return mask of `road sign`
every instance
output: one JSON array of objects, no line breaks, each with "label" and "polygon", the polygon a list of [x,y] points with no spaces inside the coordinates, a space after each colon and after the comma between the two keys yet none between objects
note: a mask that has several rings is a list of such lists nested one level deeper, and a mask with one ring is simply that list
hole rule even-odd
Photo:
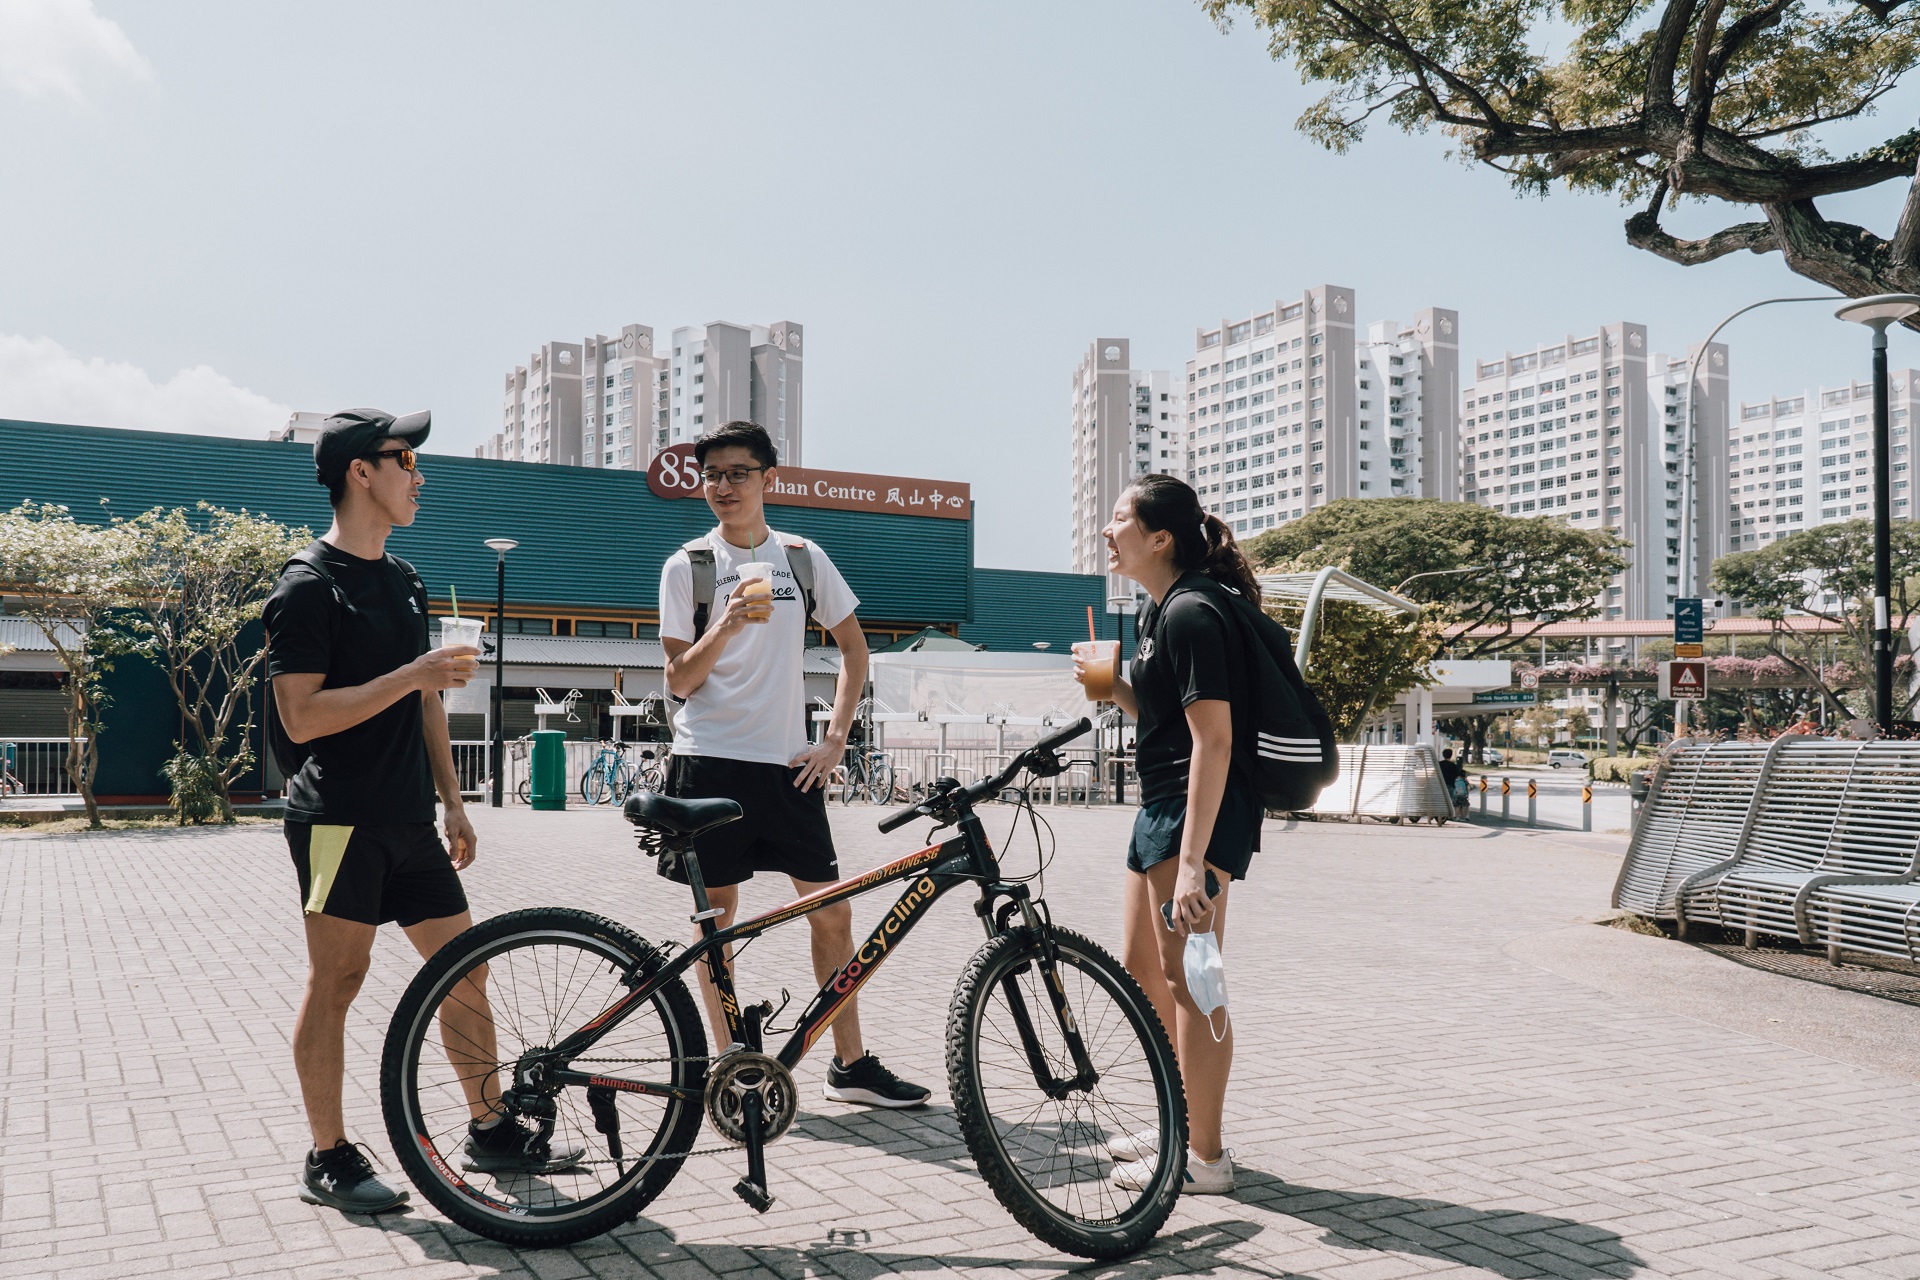
[{"label": "road sign", "polygon": [[1706,696],[1707,680],[1706,664],[1704,660],[1674,660],[1661,665],[1658,695],[1661,699],[1700,700]]},{"label": "road sign", "polygon": [[1703,643],[1676,643],[1674,647],[1676,659],[1697,659],[1703,657]]},{"label": "road sign", "polygon": [[1522,672],[1520,683],[1523,689],[1531,690],[1539,687],[1539,672],[1532,670]]},{"label": "road sign", "polygon": [[1536,701],[1536,693],[1513,690],[1477,691],[1473,696],[1473,702],[1480,705],[1499,704],[1512,704],[1533,705]]},{"label": "road sign", "polygon": [[1674,631],[1673,638],[1676,646],[1684,644],[1698,645],[1703,643],[1704,633],[1702,599],[1695,597],[1687,597],[1674,600]]}]

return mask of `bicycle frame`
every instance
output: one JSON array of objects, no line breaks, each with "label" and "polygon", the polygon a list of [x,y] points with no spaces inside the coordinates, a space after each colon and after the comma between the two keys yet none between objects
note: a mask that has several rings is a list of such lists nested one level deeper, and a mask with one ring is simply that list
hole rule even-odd
[{"label": "bicycle frame", "polygon": [[[762,1035],[756,1010],[743,1017],[724,958],[728,944],[750,940],[775,927],[888,884],[913,880],[851,957],[820,987],[776,1057],[789,1069],[795,1067],[937,899],[963,884],[978,883],[982,894],[976,908],[990,937],[998,926],[995,902],[1007,898],[1032,925],[1037,917],[1025,885],[1002,882],[998,865],[979,818],[969,811],[952,837],[725,928],[717,928],[690,848],[685,852],[702,938],[659,966],[622,997],[553,1046],[545,1056],[559,1064],[570,1063],[678,976],[704,960],[718,992],[731,1043],[759,1051]],[[1045,985],[1077,1072],[1071,1080],[1060,1080],[1045,1068],[1022,998],[1010,991],[1023,1039],[1040,1083],[1049,1089],[1087,1087],[1094,1075],[1075,1021],[1057,980]],[[661,1083],[582,1073],[558,1065],[546,1073],[554,1084],[594,1087],[698,1101],[702,1091]]]}]

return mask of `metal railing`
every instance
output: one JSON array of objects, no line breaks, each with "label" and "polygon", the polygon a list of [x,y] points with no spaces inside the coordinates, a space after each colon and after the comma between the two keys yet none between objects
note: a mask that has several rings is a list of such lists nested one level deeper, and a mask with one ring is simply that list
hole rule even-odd
[{"label": "metal railing", "polygon": [[[0,800],[23,796],[76,796],[78,791],[71,781],[66,768],[70,740],[63,738],[23,738],[0,740]],[[87,739],[80,738],[83,749]]]}]

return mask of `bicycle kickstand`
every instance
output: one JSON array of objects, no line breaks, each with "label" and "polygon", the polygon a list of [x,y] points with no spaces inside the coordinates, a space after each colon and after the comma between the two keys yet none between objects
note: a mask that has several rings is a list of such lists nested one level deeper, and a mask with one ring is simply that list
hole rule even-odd
[{"label": "bicycle kickstand", "polygon": [[766,1213],[774,1203],[774,1199],[766,1187],[761,1106],[760,1099],[756,1094],[747,1093],[742,1105],[748,1163],[747,1176],[735,1184],[734,1191],[747,1205],[759,1213]]}]

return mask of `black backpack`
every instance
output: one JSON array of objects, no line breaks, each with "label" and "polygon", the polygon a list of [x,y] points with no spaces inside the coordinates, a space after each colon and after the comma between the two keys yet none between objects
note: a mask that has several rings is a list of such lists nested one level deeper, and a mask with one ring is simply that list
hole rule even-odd
[{"label": "black backpack", "polygon": [[[284,779],[291,780],[312,756],[311,743],[297,743],[291,739],[278,715],[271,679],[266,682],[265,731],[269,747]],[[313,570],[329,587],[336,605],[343,613],[352,607],[331,574],[319,549],[322,544],[316,541],[289,559],[281,570],[282,577],[296,561]],[[423,581],[409,563],[387,553],[385,558],[404,573],[408,580],[423,620],[427,617],[428,599]]]},{"label": "black backpack", "polygon": [[1175,595],[1194,590],[1212,600],[1238,641],[1241,660],[1234,684],[1241,694],[1232,704],[1234,767],[1253,783],[1266,809],[1288,811],[1310,810],[1321,792],[1339,773],[1339,759],[1333,725],[1324,706],[1298,670],[1287,629],[1236,590],[1202,576],[1183,585],[1161,602],[1160,617]]}]

